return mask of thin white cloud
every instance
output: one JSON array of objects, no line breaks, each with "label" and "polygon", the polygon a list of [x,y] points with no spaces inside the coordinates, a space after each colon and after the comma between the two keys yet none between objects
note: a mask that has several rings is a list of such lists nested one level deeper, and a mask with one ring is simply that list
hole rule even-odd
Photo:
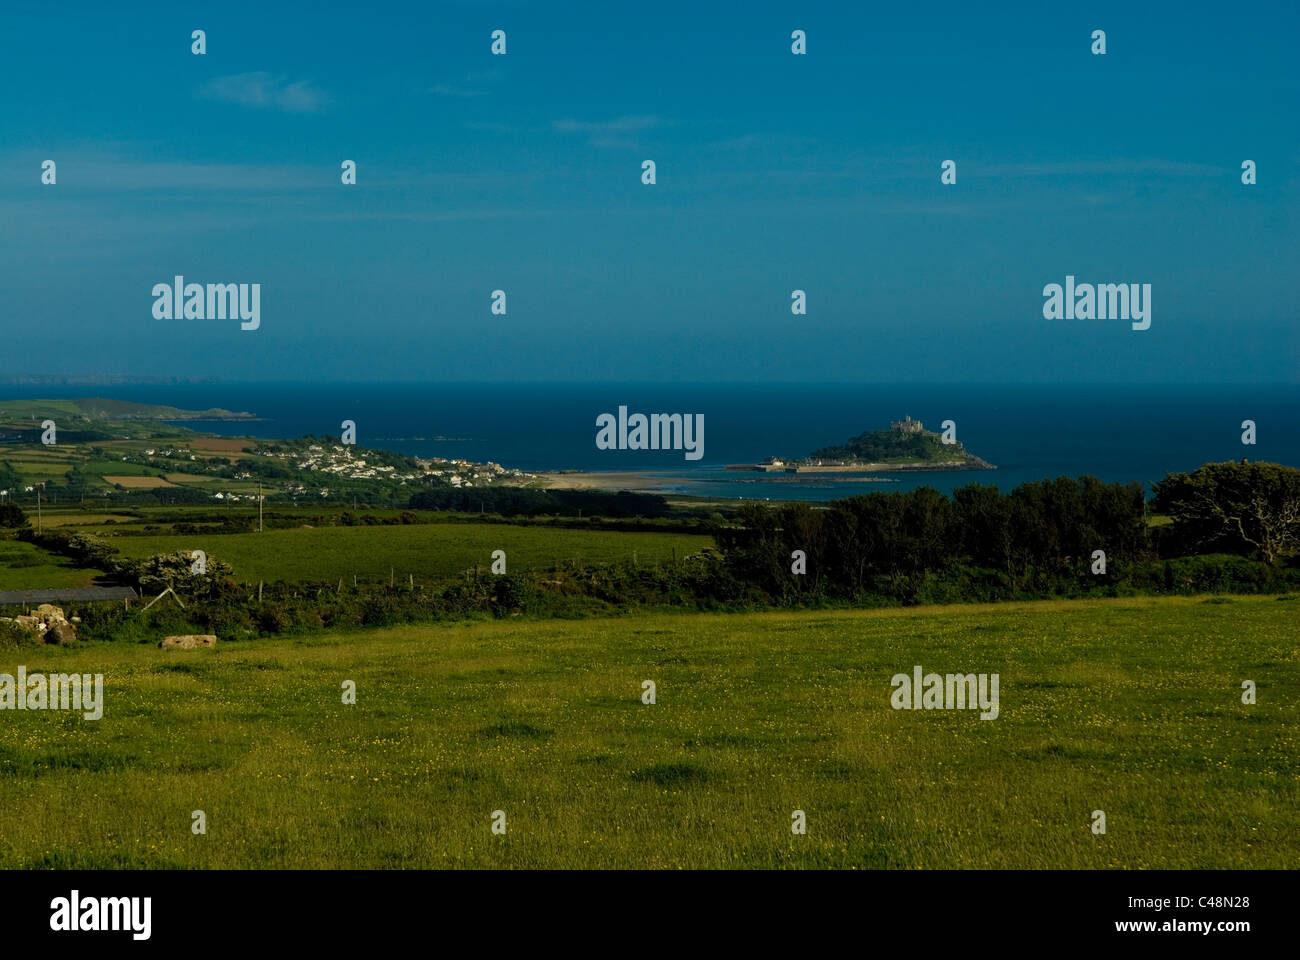
[{"label": "thin white cloud", "polygon": [[626,133],[653,128],[659,124],[659,117],[652,115],[629,115],[606,121],[581,121],[574,119],[557,120],[553,122],[553,127],[562,132],[583,132],[604,135]]},{"label": "thin white cloud", "polygon": [[591,145],[599,148],[616,149],[632,148],[636,146],[635,134],[658,127],[661,121],[654,115],[626,115],[607,121],[582,121],[570,118],[551,122],[553,129],[563,133],[577,133],[586,134]]},{"label": "thin white cloud", "polygon": [[453,84],[438,84],[430,88],[430,92],[440,96],[461,97],[475,97],[487,95],[488,91],[483,89],[477,89],[460,86]]},{"label": "thin white cloud", "polygon": [[978,168],[978,175],[996,177],[1055,177],[1101,175],[1135,175],[1144,174],[1198,176],[1216,176],[1222,172],[1220,168],[1201,163],[1155,159],[1122,159],[1109,161],[1083,161],[1029,162],[987,165]]},{"label": "thin white cloud", "polygon": [[290,81],[283,77],[259,71],[216,78],[204,86],[201,93],[208,98],[254,108],[271,109],[292,113],[309,113],[319,111],[328,99],[307,80]]},{"label": "thin white cloud", "polygon": [[429,92],[440,96],[459,97],[463,98],[483,96],[492,92],[489,88],[499,82],[501,76],[500,71],[470,73],[456,81],[440,83],[430,88]]},{"label": "thin white cloud", "polygon": [[704,145],[703,149],[720,152],[737,151],[748,151],[766,145],[767,139],[755,134],[747,134],[727,139],[709,142]]}]

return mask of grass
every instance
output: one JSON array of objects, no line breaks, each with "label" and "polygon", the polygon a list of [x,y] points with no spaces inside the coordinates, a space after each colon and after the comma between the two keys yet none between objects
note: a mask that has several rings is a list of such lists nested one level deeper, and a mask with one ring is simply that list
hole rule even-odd
[{"label": "grass", "polygon": [[[119,524],[136,522],[134,517],[125,514],[109,513],[95,513],[76,511],[62,511],[46,510],[42,512],[41,523],[43,528],[62,527],[89,527],[104,528],[106,521],[110,521],[114,524]],[[36,512],[34,508],[30,511],[30,526],[36,526]]]},{"label": "grass", "polygon": [[9,461],[14,470],[27,485],[49,481],[60,481],[64,479],[69,465],[62,461],[33,459],[29,460],[13,460]]},{"label": "grass", "polygon": [[519,572],[572,559],[596,563],[633,559],[647,563],[671,560],[674,549],[679,559],[713,545],[710,536],[661,532],[631,532],[465,523],[305,528],[242,534],[125,536],[107,538],[122,555],[132,558],[200,549],[233,565],[235,579],[250,581],[305,580],[328,581],[355,576],[362,581],[387,581],[391,569],[397,579],[455,576],[476,565],[490,566],[494,549],[506,551],[507,572]]},{"label": "grass", "polygon": [[149,489],[174,486],[169,481],[159,476],[129,475],[111,475],[105,474],[103,478],[105,482],[115,485],[119,485],[128,489]]},{"label": "grass", "polygon": [[[267,458],[241,453],[242,447],[253,447],[257,441],[207,436],[157,422],[114,422],[92,421],[65,425],[65,429],[107,429],[114,433],[143,434],[129,439],[111,439],[79,443],[63,442],[50,446],[34,443],[7,445],[0,451],[0,459],[9,463],[26,484],[44,481],[63,482],[68,471],[75,468],[80,470],[92,494],[110,490],[115,483],[129,489],[146,489],[163,486],[162,477],[170,471],[183,478],[179,485],[199,485],[203,490],[210,484],[226,489],[238,489],[242,487],[215,475],[186,473],[185,469],[200,469],[196,466],[175,469],[176,464],[194,464],[189,454],[261,461]],[[179,453],[168,461],[172,470],[121,460],[123,456],[142,457],[165,448],[175,448]],[[132,482],[131,477],[147,478]],[[257,489],[254,482],[246,488]]]},{"label": "grass", "polygon": [[96,577],[101,575],[101,570],[78,567],[75,561],[52,554],[37,546],[5,537],[0,537],[0,590],[33,590],[91,586]]},{"label": "grass", "polygon": [[[1080,601],[875,611],[653,616],[590,621],[402,627],[164,653],[150,646],[83,645],[0,653],[0,670],[102,672],[106,683],[104,717],[94,722],[66,712],[6,712],[0,725],[0,867],[385,867],[1294,868],[1300,865],[1300,672],[1294,636],[1295,604],[1255,597],[1210,604],[1196,598]],[[893,711],[889,678],[916,665],[938,672],[998,672],[1002,715],[991,722],[965,711]],[[807,812],[807,836],[789,832],[793,810]],[[1258,683],[1258,704],[1241,704],[1243,679]],[[1108,833],[1091,834],[1091,811],[1106,811]],[[208,834],[190,833],[193,810],[206,812]],[[357,704],[341,703],[343,681],[356,681]],[[490,832],[495,810],[507,813],[507,835]],[[657,682],[657,704],[640,701],[646,678]]]},{"label": "grass", "polygon": [[150,477],[159,475],[160,471],[149,466],[118,460],[100,460],[87,463],[82,469],[85,474],[96,476],[103,476],[107,474],[118,476],[145,476]]}]

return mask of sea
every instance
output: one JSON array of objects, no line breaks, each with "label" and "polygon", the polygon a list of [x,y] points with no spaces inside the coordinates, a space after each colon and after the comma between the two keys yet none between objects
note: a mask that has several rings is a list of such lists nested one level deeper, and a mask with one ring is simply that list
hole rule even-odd
[{"label": "sea", "polygon": [[[944,493],[975,481],[1008,490],[1024,482],[1062,476],[1092,475],[1108,482],[1154,483],[1170,472],[1191,471],[1204,462],[1246,459],[1300,465],[1300,385],[860,384],[444,383],[116,383],[109,385],[0,385],[2,398],[101,397],[201,410],[217,407],[256,414],[258,421],[191,421],[187,425],[217,434],[280,437],[340,435],[342,420],[355,421],[358,444],[419,456],[491,461],[529,471],[643,471],[658,492],[733,499],[826,501],[860,493],[932,487]],[[937,431],[950,419],[967,451],[997,466],[995,470],[795,476],[728,470],[730,464],[754,463],[771,456],[798,457],[908,416]],[[687,461],[683,451],[598,450],[596,417],[617,413],[621,404],[630,412],[704,415],[704,457]],[[1244,420],[1255,423],[1256,444],[1242,444]]]}]

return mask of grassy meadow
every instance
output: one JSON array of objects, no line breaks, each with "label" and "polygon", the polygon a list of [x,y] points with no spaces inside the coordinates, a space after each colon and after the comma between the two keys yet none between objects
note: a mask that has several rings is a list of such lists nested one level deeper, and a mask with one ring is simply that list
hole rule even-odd
[{"label": "grassy meadow", "polygon": [[[216,650],[162,651],[148,645],[85,644],[0,651],[0,672],[103,672],[106,688],[102,720],[62,712],[0,713],[0,867],[379,867],[1296,868],[1300,863],[1300,675],[1295,626],[1300,598],[1218,597],[1082,601],[836,612],[642,616],[568,622],[499,622],[412,626],[220,645]],[[928,671],[1000,673],[1001,714],[987,722],[974,711],[894,711],[889,678],[916,665]],[[807,836],[791,834],[791,811],[807,812]],[[1240,702],[1244,679],[1258,683],[1258,704]],[[206,811],[207,835],[190,832],[193,810]],[[657,683],[657,704],[641,703],[642,680]],[[1090,814],[1105,810],[1107,834],[1092,834]],[[344,680],[356,681],[356,705],[340,702]],[[506,811],[507,834],[489,830],[496,809]]]},{"label": "grassy meadow", "polygon": [[73,560],[53,554],[37,546],[0,535],[0,590],[29,590],[89,587],[102,573],[99,569],[81,567]]},{"label": "grassy meadow", "polygon": [[401,580],[455,576],[476,565],[489,568],[494,550],[506,551],[508,572],[521,572],[571,561],[599,564],[620,561],[665,562],[699,552],[713,544],[711,536],[658,531],[636,532],[554,528],[541,525],[523,526],[495,523],[432,523],[395,526],[308,527],[233,534],[174,534],[115,536],[106,538],[125,558],[142,558],[157,554],[199,549],[234,566],[234,578],[243,581],[328,581],[356,576],[359,581],[388,581],[390,574]]}]

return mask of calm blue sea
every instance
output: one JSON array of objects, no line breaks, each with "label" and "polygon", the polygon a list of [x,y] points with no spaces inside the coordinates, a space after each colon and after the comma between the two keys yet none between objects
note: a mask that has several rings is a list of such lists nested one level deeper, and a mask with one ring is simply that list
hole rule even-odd
[{"label": "calm blue sea", "polygon": [[[1300,386],[929,385],[399,384],[265,384],[0,386],[4,397],[97,396],[197,409],[216,407],[251,411],[263,421],[195,424],[216,433],[272,437],[337,434],[344,418],[356,421],[359,444],[423,456],[460,457],[525,469],[648,470],[664,477],[664,490],[708,496],[825,500],[876,490],[900,490],[928,484],[944,492],[977,480],[1007,489],[1031,479],[1091,474],[1107,481],[1156,481],[1169,471],[1191,470],[1203,462],[1246,457],[1300,466]],[[933,429],[951,418],[966,449],[999,466],[996,471],[881,475],[890,482],[760,479],[761,475],[722,470],[727,464],[757,461],[771,455],[798,457],[866,430],[883,428],[908,414]],[[597,415],[616,412],[621,403],[631,412],[702,413],[705,421],[704,459],[688,462],[679,451],[599,451],[595,445]],[[1257,423],[1258,443],[1252,447],[1241,444],[1243,419]]]}]

